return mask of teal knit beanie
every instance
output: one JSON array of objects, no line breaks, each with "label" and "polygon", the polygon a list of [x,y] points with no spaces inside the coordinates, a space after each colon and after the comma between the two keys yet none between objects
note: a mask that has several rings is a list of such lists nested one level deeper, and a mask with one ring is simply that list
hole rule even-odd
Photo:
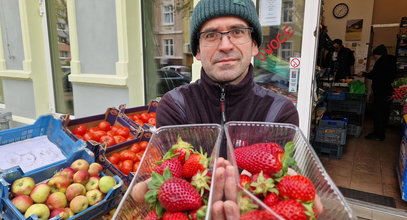
[{"label": "teal knit beanie", "polygon": [[248,22],[253,29],[252,38],[256,41],[258,46],[260,46],[262,42],[262,31],[257,14],[255,6],[252,0],[200,0],[194,9],[192,16],[190,27],[190,42],[192,53],[195,56],[197,52],[199,43],[198,34],[203,24],[207,21],[214,18],[224,16],[235,16],[240,18]]}]

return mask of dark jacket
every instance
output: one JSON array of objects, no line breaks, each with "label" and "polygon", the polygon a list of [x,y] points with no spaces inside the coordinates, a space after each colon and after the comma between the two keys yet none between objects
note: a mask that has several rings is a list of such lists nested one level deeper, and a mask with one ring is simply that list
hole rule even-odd
[{"label": "dark jacket", "polygon": [[[157,110],[157,127],[169,125],[212,123],[222,124],[228,121],[262,121],[294,124],[298,126],[299,120],[296,108],[291,101],[283,97],[261,87],[253,82],[253,66],[250,65],[248,75],[237,85],[229,85],[231,84],[220,85],[212,81],[202,69],[201,74],[201,79],[193,83],[175,89],[165,94],[160,101]],[[222,116],[221,103],[224,103],[224,120],[222,120]],[[221,102],[222,96],[224,94],[224,102]]]},{"label": "dark jacket", "polygon": [[396,75],[396,60],[394,56],[390,55],[382,55],[375,63],[373,69],[369,72],[362,75],[367,78],[372,80],[372,87],[373,95],[378,95],[389,96],[392,94],[393,90],[391,84],[394,80]]}]

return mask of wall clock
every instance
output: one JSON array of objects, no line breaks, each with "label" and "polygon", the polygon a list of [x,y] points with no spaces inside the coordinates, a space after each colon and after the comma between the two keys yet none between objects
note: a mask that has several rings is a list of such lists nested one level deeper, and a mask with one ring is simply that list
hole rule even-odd
[{"label": "wall clock", "polygon": [[340,3],[336,5],[333,9],[333,13],[334,17],[335,17],[339,19],[344,17],[348,14],[349,10],[349,8],[347,4],[343,3]]}]

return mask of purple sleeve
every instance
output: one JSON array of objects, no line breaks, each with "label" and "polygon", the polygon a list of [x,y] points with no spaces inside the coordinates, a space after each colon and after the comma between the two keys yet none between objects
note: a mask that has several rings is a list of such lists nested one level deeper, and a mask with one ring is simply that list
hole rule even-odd
[{"label": "purple sleeve", "polygon": [[184,118],[182,112],[186,111],[182,107],[174,101],[172,97],[169,93],[166,93],[161,99],[159,102],[157,109],[157,116],[156,127],[158,128],[162,126],[173,125],[187,124],[187,122],[182,118]]},{"label": "purple sleeve", "polygon": [[282,107],[276,122],[281,123],[286,123],[293,124],[297,126],[299,126],[299,117],[297,109],[291,101],[287,101],[283,107]]}]

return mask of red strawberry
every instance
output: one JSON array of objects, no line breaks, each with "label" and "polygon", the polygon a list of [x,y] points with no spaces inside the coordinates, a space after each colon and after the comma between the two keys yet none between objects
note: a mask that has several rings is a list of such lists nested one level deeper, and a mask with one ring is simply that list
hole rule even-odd
[{"label": "red strawberry", "polygon": [[158,220],[160,219],[155,210],[153,210],[149,212],[145,219],[146,220]]},{"label": "red strawberry", "polygon": [[284,200],[275,205],[272,209],[279,215],[285,219],[300,220],[305,220],[309,219],[305,212],[306,210],[303,205],[299,202],[295,200],[289,199],[291,200]]},{"label": "red strawberry", "polygon": [[180,161],[176,158],[172,158],[174,159],[165,160],[162,164],[155,167],[154,166],[154,171],[161,175],[163,175],[164,170],[167,166],[169,168],[173,176],[176,177],[181,178],[182,176],[182,165]]},{"label": "red strawberry", "polygon": [[203,172],[205,170],[208,168],[209,161],[205,154],[201,153],[194,153],[188,158],[187,158],[183,166],[182,173],[182,177],[186,179],[189,179],[193,177],[199,171]]},{"label": "red strawberry", "polygon": [[152,173],[152,179],[148,185],[149,190],[145,196],[145,200],[149,203],[156,206],[156,210],[159,215],[161,214],[159,205],[167,211],[172,212],[179,212],[191,210],[201,207],[202,203],[202,199],[199,194],[196,190],[190,183],[183,179],[179,178],[173,177],[169,169],[165,168],[163,176],[160,175],[155,172]]},{"label": "red strawberry", "polygon": [[272,192],[270,193],[268,193],[266,197],[263,200],[263,201],[267,206],[271,207],[277,204],[280,200],[280,199],[276,193]]},{"label": "red strawberry", "polygon": [[288,199],[292,199],[299,200],[303,202],[307,202],[314,201],[315,197],[315,188],[311,180],[306,177],[302,175],[295,175],[291,176],[287,175],[286,177],[285,175],[277,185],[278,190],[280,193],[279,195],[283,198]]},{"label": "red strawberry", "polygon": [[275,219],[271,214],[263,210],[255,210],[257,211],[252,211],[245,214],[240,217],[240,220],[270,220]]},{"label": "red strawberry", "polygon": [[252,181],[251,177],[247,175],[243,174],[241,174],[240,177],[240,185],[244,188],[248,189],[248,190],[250,189],[250,185]]},{"label": "red strawberry", "polygon": [[181,212],[168,212],[168,211],[164,213],[162,220],[189,220],[188,216],[185,213]]},{"label": "red strawberry", "polygon": [[274,156],[269,152],[263,150],[256,145],[249,145],[251,146],[237,148],[233,151],[235,155],[237,164],[240,168],[245,169],[251,173],[259,173],[262,171],[267,174],[272,175],[276,173],[281,170],[282,166],[282,162],[279,158]]},{"label": "red strawberry", "polygon": [[261,172],[252,178],[252,182],[250,186],[254,189],[252,191],[256,196],[261,197],[265,197],[269,192],[273,192],[277,193],[277,191],[275,187],[274,180],[266,174],[265,173],[264,175],[262,170]]},{"label": "red strawberry", "polygon": [[171,150],[172,150],[174,155],[178,155],[178,158],[181,162],[183,164],[185,163],[185,159],[188,158],[191,153],[193,149],[193,146],[187,142],[183,141],[181,137],[178,137],[177,143],[176,144],[172,146]]}]

